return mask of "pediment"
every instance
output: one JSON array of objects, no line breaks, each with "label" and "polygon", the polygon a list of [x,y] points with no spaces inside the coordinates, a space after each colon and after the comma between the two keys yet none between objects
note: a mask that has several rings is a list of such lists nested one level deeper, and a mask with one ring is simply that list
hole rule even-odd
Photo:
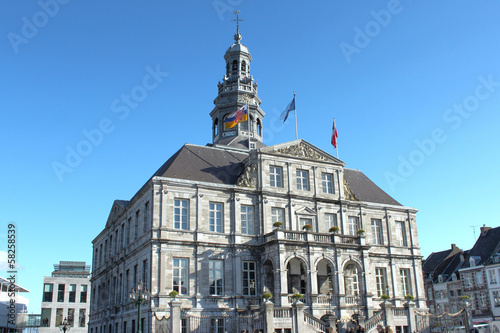
[{"label": "pediment", "polygon": [[316,211],[308,207],[304,206],[301,207],[295,210],[295,214],[298,215],[305,215],[314,216],[316,215]]},{"label": "pediment", "polygon": [[272,146],[260,149],[262,152],[273,153],[277,155],[288,156],[290,157],[315,161],[321,161],[335,163],[333,164],[345,165],[345,163],[331,155],[304,140],[298,140],[282,144]]},{"label": "pediment", "polygon": [[126,209],[125,208],[128,203],[128,201],[119,200],[115,200],[112,207],[106,223],[106,227],[110,225],[115,221],[124,213]]}]

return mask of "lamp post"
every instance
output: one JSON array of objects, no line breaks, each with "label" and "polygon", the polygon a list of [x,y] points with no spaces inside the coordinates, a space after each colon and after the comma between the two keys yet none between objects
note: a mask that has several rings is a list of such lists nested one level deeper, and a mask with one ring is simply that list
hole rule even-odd
[{"label": "lamp post", "polygon": [[129,295],[132,302],[138,306],[138,326],[137,333],[142,333],[141,324],[141,305],[146,303],[149,299],[150,298],[150,294],[147,290],[143,290],[144,285],[142,281],[142,279],[137,286],[137,290],[132,289]]},{"label": "lamp post", "polygon": [[64,318],[63,322],[60,325],[60,330],[64,332],[69,331],[71,328],[67,320],[67,318]]},{"label": "lamp post", "polygon": [[[464,302],[464,308],[466,317],[465,324],[465,329],[467,333],[471,332],[471,328],[469,316],[469,311],[472,304],[471,303],[469,299],[464,299],[463,304]],[[472,326],[473,328],[473,325]]]}]

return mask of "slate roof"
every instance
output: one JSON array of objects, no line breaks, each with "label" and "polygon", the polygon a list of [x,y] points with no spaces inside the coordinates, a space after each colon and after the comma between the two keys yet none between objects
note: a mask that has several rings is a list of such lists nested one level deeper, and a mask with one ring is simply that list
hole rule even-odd
[{"label": "slate roof", "polygon": [[431,253],[424,261],[422,265],[422,269],[425,275],[426,274],[432,274],[438,266],[440,264],[449,256],[452,251],[452,249],[448,249],[443,251]]},{"label": "slate roof", "polygon": [[201,146],[186,144],[163,164],[153,176],[159,176],[180,179],[213,183],[220,184],[235,184],[244,167],[242,161],[248,157],[248,153],[234,151],[212,147]]},{"label": "slate roof", "polygon": [[460,251],[449,256],[436,267],[433,273],[432,278],[433,282],[438,282],[439,275],[442,275],[444,281],[451,281],[453,274],[455,274],[462,265],[461,256],[464,252]]},{"label": "slate roof", "polygon": [[481,232],[481,234],[478,238],[476,242],[466,258],[462,268],[466,268],[470,267],[469,257],[479,257],[481,258],[480,262],[476,262],[476,265],[483,265],[488,262],[491,257],[498,252],[500,243],[500,227],[496,227]]},{"label": "slate roof", "polygon": [[403,206],[390,196],[374,183],[365,175],[361,171],[352,169],[344,168],[344,176],[349,186],[355,195],[358,200],[363,201],[376,203]]}]

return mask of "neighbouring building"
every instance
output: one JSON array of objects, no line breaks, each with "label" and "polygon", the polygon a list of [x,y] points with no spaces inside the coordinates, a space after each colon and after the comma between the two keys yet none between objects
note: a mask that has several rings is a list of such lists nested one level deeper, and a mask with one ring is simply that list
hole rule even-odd
[{"label": "neighbouring building", "polygon": [[41,326],[38,331],[41,333],[51,333],[60,332],[60,326],[64,319],[66,319],[72,332],[87,332],[90,301],[90,266],[84,262],[76,261],[60,261],[60,264],[54,264],[54,270],[50,277],[44,277],[44,281],[41,308]]},{"label": "neighbouring building", "polygon": [[[410,306],[426,312],[425,295],[415,209],[402,205],[372,182],[363,172],[345,167],[344,162],[303,139],[267,147],[263,142],[264,118],[256,82],[250,72],[251,56],[248,48],[241,44],[241,35],[237,31],[234,44],[224,53],[225,67],[222,81],[218,84],[214,110],[210,111],[212,142],[205,146],[186,144],[170,157],[130,200],[115,200],[103,230],[93,239],[92,287],[90,333],[135,332],[140,322],[144,333],[164,332],[167,325],[172,332],[235,332],[259,330],[271,332],[318,332],[333,324],[350,325],[355,318],[374,331],[376,324],[384,322],[381,307],[387,294],[395,311],[389,320],[397,332],[416,331],[406,311]],[[138,309],[129,298],[129,293],[141,280],[152,295],[144,306],[138,320]],[[272,293],[271,303],[262,301],[263,293]],[[416,299],[411,304],[404,297]],[[173,290],[180,295],[171,298]],[[299,293],[303,302],[296,302]]]},{"label": "neighbouring building", "polygon": [[22,287],[15,283],[11,283],[7,278],[0,277],[0,333],[22,330],[22,326],[17,319],[25,313],[27,312],[29,300],[19,293],[26,293],[30,291]]}]

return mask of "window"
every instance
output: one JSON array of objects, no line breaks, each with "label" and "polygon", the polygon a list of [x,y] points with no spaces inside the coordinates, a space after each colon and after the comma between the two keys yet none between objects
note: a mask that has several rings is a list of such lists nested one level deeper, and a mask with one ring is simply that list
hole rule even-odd
[{"label": "window", "polygon": [[285,210],[281,208],[271,208],[271,218],[273,223],[276,222],[280,222],[284,224],[285,220],[284,219],[285,214]]},{"label": "window", "polygon": [[351,264],[346,267],[346,268],[344,272],[345,290],[346,295],[352,296],[356,296],[359,295],[359,273],[357,267]]},{"label": "window", "polygon": [[407,240],[406,233],[405,222],[401,221],[396,221],[396,233],[398,237],[399,245],[400,246],[407,246]]},{"label": "window", "polygon": [[188,259],[174,258],[173,261],[173,290],[177,291],[180,295],[188,295]]},{"label": "window", "polygon": [[134,266],[133,277],[133,286],[131,287],[135,288],[138,284],[137,278],[138,276],[138,265],[136,265]]},{"label": "window", "polygon": [[334,193],[333,182],[333,175],[328,173],[323,173],[322,176],[322,187],[323,193],[332,194]]},{"label": "window", "polygon": [[69,289],[69,300],[67,301],[74,303],[76,298],[76,284],[70,284]]},{"label": "window", "polygon": [[209,291],[210,295],[223,295],[223,287],[224,283],[223,278],[223,260],[209,260]]},{"label": "window", "polygon": [[472,278],[471,273],[466,273],[465,272],[464,277],[465,286],[469,288],[472,287]]},{"label": "window", "polygon": [[496,307],[500,307],[500,291],[493,291],[493,298],[494,306]]},{"label": "window", "polygon": [[42,308],[41,317],[41,327],[49,327],[51,322],[51,308]]},{"label": "window", "polygon": [[479,294],[479,304],[480,308],[487,308],[487,301],[486,292],[482,291]]},{"label": "window", "polygon": [[246,62],[244,61],[242,61],[241,66],[241,71],[245,72],[246,70]]},{"label": "window", "polygon": [[209,231],[221,233],[222,231],[222,213],[223,205],[219,203],[210,203],[209,206]]},{"label": "window", "polygon": [[223,333],[225,332],[224,327],[224,318],[211,318],[210,325],[210,332],[219,333]]},{"label": "window", "polygon": [[43,302],[52,302],[53,296],[53,284],[44,284]]},{"label": "window", "polygon": [[495,271],[493,270],[489,270],[489,283],[491,284],[495,284],[497,283]]},{"label": "window", "polygon": [[254,261],[243,261],[243,294],[249,296],[255,296],[256,294],[256,265]]},{"label": "window", "polygon": [[270,186],[273,187],[283,187],[282,180],[282,168],[280,167],[274,166],[270,166]]},{"label": "window", "polygon": [[309,191],[309,175],[308,171],[304,170],[296,170],[297,190]]},{"label": "window", "polygon": [[337,226],[337,215],[335,214],[325,213],[325,226],[327,231],[331,228],[335,226]]},{"label": "window", "polygon": [[74,327],[74,317],[75,309],[71,308],[69,308],[68,311],[68,318],[67,316],[68,323],[70,327]]},{"label": "window", "polygon": [[60,326],[63,320],[63,309],[61,308],[57,308],[56,311],[56,317],[55,326],[58,327]]},{"label": "window", "polygon": [[255,231],[254,228],[254,211],[253,206],[243,206],[242,204],[241,209],[241,230],[242,234],[253,235]]},{"label": "window", "polygon": [[476,272],[476,283],[478,286],[482,286],[483,284],[483,276],[482,272]]},{"label": "window", "polygon": [[382,220],[380,219],[372,219],[371,221],[373,236],[373,244],[383,245],[383,241],[382,224]]},{"label": "window", "polygon": [[348,234],[351,235],[357,235],[357,231],[359,228],[359,218],[354,216],[349,216],[348,219]]},{"label": "window", "polygon": [[115,231],[115,243],[114,252],[117,253],[118,251],[119,236],[119,232],[118,227]]},{"label": "window", "polygon": [[143,226],[143,232],[145,233],[149,224],[149,202],[150,201],[146,202],[144,207]]},{"label": "window", "polygon": [[144,261],[143,259],[142,276],[142,280],[144,284],[144,288],[147,288],[148,286],[147,272],[148,270],[148,261],[146,258]]},{"label": "window", "polygon": [[126,245],[127,247],[130,243],[130,238],[131,228],[132,220],[130,217],[128,220],[127,227],[126,241]]},{"label": "window", "polygon": [[411,295],[410,275],[410,270],[408,269],[400,269],[400,273],[402,296]]},{"label": "window", "polygon": [[139,225],[139,220],[140,210],[137,210],[136,213],[135,217],[134,234],[134,239],[136,240],[138,237],[139,232],[139,228],[138,223]]},{"label": "window", "polygon": [[175,199],[174,202],[174,229],[188,230],[188,219],[189,201],[187,200]]},{"label": "window", "polygon": [[377,292],[377,296],[379,297],[389,291],[386,290],[387,285],[386,276],[386,269],[384,268],[376,268],[375,271],[376,284]]},{"label": "window", "polygon": [[186,318],[181,318],[181,333],[188,333],[188,319]]},{"label": "window", "polygon": [[312,227],[312,219],[308,218],[299,218],[299,226],[300,230],[303,230],[303,227],[306,225],[311,225]]},{"label": "window", "polygon": [[129,289],[129,282],[130,270],[128,270],[130,269],[126,270],[125,279],[125,283],[124,290],[127,295],[126,297],[128,298],[128,294],[130,290]]},{"label": "window", "polygon": [[80,288],[80,302],[82,303],[86,303],[87,301],[87,285],[81,285]]},{"label": "window", "polygon": [[64,284],[59,284],[58,287],[58,293],[57,302],[64,302],[64,298],[65,286]]}]

